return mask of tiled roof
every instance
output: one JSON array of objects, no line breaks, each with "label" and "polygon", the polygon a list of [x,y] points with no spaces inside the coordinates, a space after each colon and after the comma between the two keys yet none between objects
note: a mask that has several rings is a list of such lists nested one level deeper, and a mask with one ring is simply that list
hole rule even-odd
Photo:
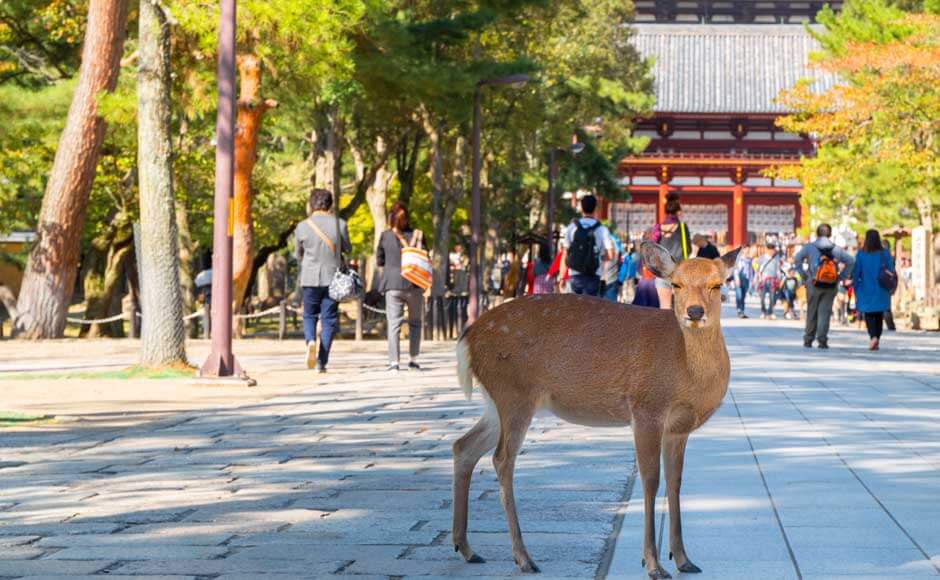
[{"label": "tiled roof", "polygon": [[822,89],[832,85],[832,78],[808,67],[809,54],[819,46],[801,25],[707,25],[637,24],[633,43],[642,55],[654,58],[655,91],[657,99],[655,112],[718,113],[773,113],[786,112],[774,101],[781,90],[792,87],[801,78],[817,78],[815,88]]}]

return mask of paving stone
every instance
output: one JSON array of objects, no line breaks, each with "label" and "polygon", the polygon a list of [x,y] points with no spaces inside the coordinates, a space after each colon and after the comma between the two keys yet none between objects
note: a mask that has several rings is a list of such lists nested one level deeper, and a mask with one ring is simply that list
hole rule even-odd
[{"label": "paving stone", "polygon": [[111,566],[115,562],[108,560],[41,560],[26,560],[22,561],[0,560],[0,577],[8,577],[40,575],[53,575],[74,576],[86,574],[93,574]]},{"label": "paving stone", "polygon": [[114,545],[101,547],[95,546],[86,546],[66,548],[49,556],[50,559],[98,560],[103,559],[126,560],[158,560],[175,558],[184,559],[212,558],[224,555],[228,549],[217,547],[165,545],[129,545],[125,546]]}]

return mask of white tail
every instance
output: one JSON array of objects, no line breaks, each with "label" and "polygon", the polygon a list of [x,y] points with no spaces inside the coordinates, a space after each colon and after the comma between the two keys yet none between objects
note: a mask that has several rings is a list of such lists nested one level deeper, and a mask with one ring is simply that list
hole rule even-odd
[{"label": "white tail", "polygon": [[456,350],[457,358],[457,370],[459,383],[467,400],[472,400],[473,382],[473,372],[471,366],[471,361],[469,347],[465,339],[465,333],[458,341]]},{"label": "white tail", "polygon": [[650,578],[670,578],[659,562],[655,536],[654,509],[659,482],[661,456],[665,463],[670,520],[670,553],[681,572],[701,571],[687,557],[682,539],[679,493],[687,437],[718,409],[728,387],[730,363],[720,327],[720,287],[736,261],[737,250],[716,260],[692,259],[677,265],[664,247],[645,242],[641,248],[646,266],[658,276],[673,281],[675,304],[674,311],[626,306],[586,296],[540,295],[514,300],[484,314],[466,330],[457,345],[459,383],[469,399],[475,378],[487,398],[487,409],[480,421],[454,444],[453,542],[467,562],[483,561],[466,542],[470,479],[480,457],[495,447],[494,463],[501,489],[515,561],[523,572],[539,571],[524,546],[516,512],[512,484],[515,461],[534,413],[543,408],[566,420],[587,425],[632,425],[645,503],[643,561]]}]

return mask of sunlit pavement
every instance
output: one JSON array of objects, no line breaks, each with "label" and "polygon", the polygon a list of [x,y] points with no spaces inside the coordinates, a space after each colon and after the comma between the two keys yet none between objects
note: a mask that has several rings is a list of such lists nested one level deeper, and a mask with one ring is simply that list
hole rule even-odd
[{"label": "sunlit pavement", "polygon": [[[465,565],[450,545],[451,442],[477,419],[480,397],[464,402],[454,380],[452,345],[433,345],[422,372],[384,373],[382,344],[343,345],[325,377],[303,372],[293,343],[253,356],[251,343],[238,343],[246,361],[279,369],[305,387],[291,394],[200,412],[182,412],[118,429],[0,429],[0,578],[289,579],[354,575],[360,578],[515,576],[492,464],[485,457],[476,470],[471,497],[470,542],[488,563]],[[940,337],[915,334],[886,335],[882,352],[868,353],[863,332],[836,330],[829,351],[803,350],[797,322],[726,319],[733,368],[732,387],[721,411],[690,440],[683,486],[685,544],[692,560],[705,570],[701,578],[832,578],[841,575],[915,578],[940,576]],[[544,572],[541,577],[640,578],[642,490],[635,476],[630,433],[617,429],[586,429],[546,417],[536,418],[517,466],[517,498],[527,545]],[[663,546],[662,565],[676,574]]]}]

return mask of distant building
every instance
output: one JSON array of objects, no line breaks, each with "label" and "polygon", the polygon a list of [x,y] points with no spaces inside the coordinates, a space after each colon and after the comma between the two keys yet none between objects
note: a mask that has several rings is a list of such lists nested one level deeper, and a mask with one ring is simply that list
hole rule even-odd
[{"label": "distant building", "polygon": [[831,86],[832,79],[808,68],[809,54],[819,47],[805,29],[804,22],[812,21],[823,4],[812,2],[709,1],[671,2],[637,0],[636,33],[633,43],[641,54],[654,60],[656,104],[651,117],[639,121],[634,134],[652,139],[644,154],[622,159],[618,167],[631,202],[606,204],[607,214],[621,233],[636,238],[662,218],[666,194],[679,191],[685,220],[693,231],[713,234],[718,241],[735,245],[760,239],[769,234],[788,234],[800,227],[803,214],[800,202],[801,185],[797,182],[768,179],[760,173],[768,167],[793,163],[816,152],[810,137],[785,133],[775,126],[775,119],[787,112],[775,101],[781,90],[793,87],[799,79],[814,78],[816,90]]}]

